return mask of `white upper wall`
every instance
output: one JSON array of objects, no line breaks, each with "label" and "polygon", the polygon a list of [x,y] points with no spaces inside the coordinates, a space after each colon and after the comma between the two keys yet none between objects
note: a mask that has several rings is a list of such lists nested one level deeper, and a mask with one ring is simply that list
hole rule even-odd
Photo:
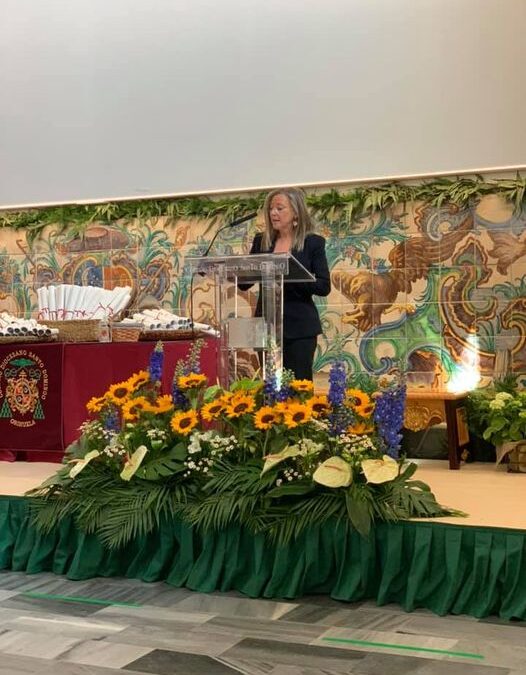
[{"label": "white upper wall", "polygon": [[526,64],[526,0],[2,0],[0,4],[0,206],[253,188],[289,184],[310,184],[392,176],[526,165],[526,92],[523,75]]}]

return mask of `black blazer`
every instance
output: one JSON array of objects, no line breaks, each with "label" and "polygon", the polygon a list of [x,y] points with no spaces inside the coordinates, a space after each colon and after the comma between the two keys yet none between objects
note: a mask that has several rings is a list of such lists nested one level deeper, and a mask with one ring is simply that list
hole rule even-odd
[{"label": "black blazer", "polygon": [[[307,234],[302,252],[294,248],[291,253],[306,269],[314,274],[316,280],[312,282],[285,283],[284,292],[283,333],[284,339],[292,339],[313,337],[322,333],[320,318],[312,297],[313,295],[324,296],[329,295],[331,288],[330,275],[325,250],[325,239],[321,236],[314,234]],[[254,238],[251,249],[250,254],[270,252],[274,251],[274,243],[269,250],[262,250],[262,234],[258,233]],[[261,298],[259,296],[256,311],[256,316],[261,316]],[[247,290],[252,284],[239,284],[240,290]]]}]

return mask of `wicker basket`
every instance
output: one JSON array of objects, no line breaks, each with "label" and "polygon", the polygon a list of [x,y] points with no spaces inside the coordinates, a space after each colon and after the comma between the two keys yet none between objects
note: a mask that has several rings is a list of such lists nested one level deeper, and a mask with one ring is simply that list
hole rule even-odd
[{"label": "wicker basket", "polygon": [[519,473],[526,473],[526,441],[519,441],[516,445],[508,454],[509,463],[507,468],[508,472]]},{"label": "wicker basket", "polygon": [[32,335],[4,336],[0,336],[0,345],[5,344],[44,343],[53,342],[57,342],[57,335],[50,335],[36,336]]},{"label": "wicker basket", "polygon": [[51,328],[57,328],[59,332],[58,335],[58,340],[64,342],[99,342],[101,334],[101,321],[97,319],[89,319],[85,320],[70,320],[54,321],[48,320],[39,322]]},{"label": "wicker basket", "polygon": [[142,330],[142,325],[118,324],[112,324],[111,329],[111,334],[112,342],[134,342],[138,341]]},{"label": "wicker basket", "polygon": [[187,340],[193,339],[198,336],[198,332],[191,330],[151,330],[142,332],[139,339],[142,341],[160,341]]}]

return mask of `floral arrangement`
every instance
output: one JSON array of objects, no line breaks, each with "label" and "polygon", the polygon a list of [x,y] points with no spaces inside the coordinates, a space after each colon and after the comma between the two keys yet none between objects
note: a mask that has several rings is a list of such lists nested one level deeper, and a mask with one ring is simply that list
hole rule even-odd
[{"label": "floral arrangement", "polygon": [[393,521],[413,517],[426,517],[457,513],[438,505],[427,484],[411,479],[417,467],[399,456],[406,386],[396,378],[360,378],[360,385],[346,373],[343,363],[335,362],[331,368],[328,393],[315,393],[312,381],[296,379],[285,371],[281,377],[271,368],[265,381],[250,379],[236,380],[228,390],[209,382],[200,369],[199,354],[201,345],[197,341],[187,358],[176,365],[171,394],[161,394],[162,344],[158,344],[152,354],[148,371],[135,372],[127,381],[112,384],[106,392],[86,404],[92,418],[82,425],[80,439],[69,447],[61,470],[33,492],[36,525],[49,532],[61,518],[71,515],[82,530],[96,533],[110,547],[122,546],[133,537],[149,532],[165,517],[178,517],[200,529],[219,529],[235,522],[255,532],[264,532],[281,544],[295,537],[310,526],[344,518],[365,536],[375,520]]}]

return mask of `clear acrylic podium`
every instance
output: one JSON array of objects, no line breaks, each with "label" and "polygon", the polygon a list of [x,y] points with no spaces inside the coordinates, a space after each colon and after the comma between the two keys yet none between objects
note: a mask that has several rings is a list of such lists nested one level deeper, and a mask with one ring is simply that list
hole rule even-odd
[{"label": "clear acrylic podium", "polygon": [[[220,335],[220,345],[218,351],[218,375],[221,386],[228,386],[237,376],[237,351],[248,349],[261,352],[262,377],[271,362],[278,373],[282,367],[283,322],[284,283],[315,282],[315,278],[291,253],[265,253],[263,254],[205,257],[190,256],[185,259],[184,270],[185,275],[199,274],[213,279],[215,290],[215,314]],[[237,288],[249,284],[259,283],[261,300],[261,317],[241,317]]]}]

